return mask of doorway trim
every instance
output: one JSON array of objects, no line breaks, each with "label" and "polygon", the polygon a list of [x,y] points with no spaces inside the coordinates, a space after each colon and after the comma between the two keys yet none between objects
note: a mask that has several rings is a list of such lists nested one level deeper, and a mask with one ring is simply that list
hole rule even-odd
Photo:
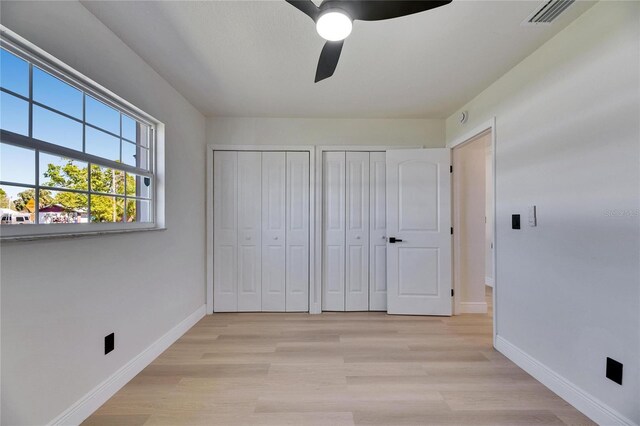
[{"label": "doorway trim", "polygon": [[208,144],[206,150],[206,268],[206,314],[213,314],[214,254],[214,207],[213,203],[214,195],[213,178],[214,174],[213,165],[214,151],[247,151],[270,152],[274,151],[305,152],[309,153],[309,282],[309,313],[321,313],[315,311],[315,304],[313,296],[316,292],[315,269],[315,241],[316,225],[315,215],[316,209],[315,204],[316,196],[315,192],[316,188],[315,178],[316,174],[314,169],[316,164],[315,157],[315,146],[281,145],[230,145]]},{"label": "doorway trim", "polygon": [[[492,237],[493,243],[493,289],[492,293],[493,315],[493,347],[497,346],[496,345],[498,310],[497,299],[498,286],[497,273],[497,250],[496,227],[497,220],[496,215],[496,157],[496,116],[479,125],[457,138],[447,143],[446,147],[451,149],[469,143],[490,132],[491,136],[491,162],[493,197],[492,203],[493,211]],[[457,262],[454,261],[453,270],[453,278],[454,298],[453,303],[454,315],[459,314],[456,310],[456,306],[459,306],[460,288],[459,278],[460,274],[457,267]],[[453,246],[454,256],[458,248],[454,237]],[[455,211],[455,207],[451,211]]]}]

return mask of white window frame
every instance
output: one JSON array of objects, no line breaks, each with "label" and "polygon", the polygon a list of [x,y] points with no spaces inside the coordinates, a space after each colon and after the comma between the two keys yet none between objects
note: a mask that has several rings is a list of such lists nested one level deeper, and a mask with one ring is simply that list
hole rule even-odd
[{"label": "white window frame", "polygon": [[[146,223],[128,222],[103,223],[6,225],[0,226],[0,240],[4,241],[76,236],[90,234],[120,233],[124,232],[158,230],[164,229],[164,125],[158,120],[72,68],[0,24],[0,46],[10,52],[98,100],[148,126],[150,130],[148,152],[149,169],[145,172],[139,168],[128,165],[7,131],[1,130],[2,141],[20,147],[37,150],[41,149],[47,153],[151,178],[151,222]],[[20,186],[35,189],[37,185],[29,185],[22,183],[14,183]],[[39,176],[39,159],[36,153],[36,176]],[[32,124],[32,107],[29,108],[30,133]],[[47,188],[47,190],[69,191],[64,188]],[[31,93],[32,79],[30,75],[29,84]],[[36,190],[36,204],[38,201],[38,191]],[[119,194],[106,194],[119,197]],[[7,186],[13,183],[5,182]],[[70,190],[70,192],[85,192]]]}]

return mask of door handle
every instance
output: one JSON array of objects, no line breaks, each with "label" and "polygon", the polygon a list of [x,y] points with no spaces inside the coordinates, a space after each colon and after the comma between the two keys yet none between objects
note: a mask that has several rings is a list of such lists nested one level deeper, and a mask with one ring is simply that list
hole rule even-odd
[{"label": "door handle", "polygon": [[402,239],[398,239],[394,237],[389,237],[389,243],[403,242],[403,240]]}]

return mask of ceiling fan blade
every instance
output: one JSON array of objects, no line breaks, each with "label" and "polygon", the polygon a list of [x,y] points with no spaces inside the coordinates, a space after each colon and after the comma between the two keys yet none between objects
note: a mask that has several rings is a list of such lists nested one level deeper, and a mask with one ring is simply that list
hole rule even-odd
[{"label": "ceiling fan blade", "polygon": [[285,0],[285,1],[304,13],[310,17],[311,17],[315,22],[319,14],[319,8],[310,0]]},{"label": "ceiling fan blade", "polygon": [[336,41],[337,42],[327,41],[322,50],[319,60],[315,78],[316,83],[333,75],[338,63],[341,52],[344,42],[344,40]]},{"label": "ceiling fan blade", "polygon": [[[345,10],[353,20],[371,21],[384,20],[410,15],[443,6],[452,2],[452,0],[388,0],[348,0],[338,1],[330,0],[325,3]],[[326,4],[322,3],[323,10]]]}]

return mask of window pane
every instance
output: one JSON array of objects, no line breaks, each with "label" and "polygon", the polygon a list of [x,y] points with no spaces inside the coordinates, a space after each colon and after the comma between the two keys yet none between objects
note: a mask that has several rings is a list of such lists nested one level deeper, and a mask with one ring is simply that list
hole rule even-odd
[{"label": "window pane", "polygon": [[125,175],[124,171],[103,167],[93,164],[91,167],[91,191],[112,194],[124,194],[124,183]]},{"label": "window pane", "polygon": [[123,114],[122,117],[122,137],[129,140],[129,141],[136,142],[136,132],[137,122],[133,119]]},{"label": "window pane", "polygon": [[56,113],[34,105],[33,110],[33,137],[48,142],[75,150],[82,151],[82,124],[73,120]]},{"label": "window pane", "polygon": [[35,190],[31,188],[7,185],[0,185],[0,203],[1,221],[2,225],[9,225],[34,223],[35,219]]},{"label": "window pane", "polygon": [[35,151],[33,150],[22,148],[7,144],[0,144],[0,180],[24,184],[35,185]]},{"label": "window pane", "polygon": [[39,184],[42,186],[56,187],[68,189],[83,190],[88,190],[88,167],[87,163],[55,155],[40,152],[39,157],[40,164],[39,167],[40,177]]},{"label": "window pane", "polygon": [[148,200],[141,200],[127,199],[127,222],[131,222],[148,223],[152,222],[151,215],[151,202]]},{"label": "window pane", "polygon": [[0,128],[9,131],[23,135],[28,137],[29,125],[29,104],[28,102],[4,92],[0,92]]},{"label": "window pane", "polygon": [[62,191],[58,191],[40,190],[39,224],[58,224],[81,223],[87,223],[88,213],[88,196],[85,194]]},{"label": "window pane", "polygon": [[123,140],[122,145],[122,163],[141,168],[148,170],[148,149],[142,147],[128,142],[125,140]]},{"label": "window pane", "polygon": [[82,92],[66,83],[34,66],[33,69],[33,98],[34,100],[64,113],[80,119],[82,118]]},{"label": "window pane", "polygon": [[125,195],[145,198],[151,198],[151,178],[134,174],[126,173],[127,183],[127,194]]},{"label": "window pane", "polygon": [[148,138],[149,128],[146,124],[142,124],[131,118],[125,115],[122,115],[122,137],[132,142],[148,148]]},{"label": "window pane", "polygon": [[87,126],[85,126],[86,138],[86,153],[98,156],[107,159],[116,161],[120,161],[120,139],[98,130]]},{"label": "window pane", "polygon": [[149,127],[145,125],[138,123],[138,132],[136,142],[140,145],[148,148],[149,146]]},{"label": "window pane", "polygon": [[89,96],[85,96],[85,115],[87,122],[110,132],[120,135],[120,113],[114,109],[99,101]]},{"label": "window pane", "polygon": [[1,49],[0,56],[0,86],[23,96],[28,97],[29,95],[29,67],[28,63],[22,59],[3,49]]},{"label": "window pane", "polygon": [[122,222],[124,214],[124,198],[119,197],[92,195],[91,198],[91,222]]}]

